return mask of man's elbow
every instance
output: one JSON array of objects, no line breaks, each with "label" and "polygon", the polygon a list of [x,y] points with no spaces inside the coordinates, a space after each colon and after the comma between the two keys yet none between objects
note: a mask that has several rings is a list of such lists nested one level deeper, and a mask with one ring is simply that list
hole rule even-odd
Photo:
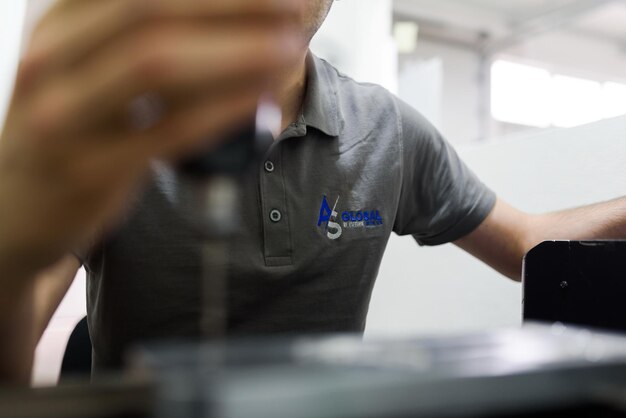
[{"label": "man's elbow", "polygon": [[514,264],[504,271],[500,272],[510,279],[518,283],[522,281],[522,261],[519,262],[519,263]]},{"label": "man's elbow", "polygon": [[543,241],[542,237],[544,232],[546,219],[542,216],[538,215],[526,215],[523,220],[523,224],[518,235],[510,258],[508,261],[506,269],[502,272],[505,276],[517,282],[521,282],[523,278],[523,269],[524,259],[527,253]]}]

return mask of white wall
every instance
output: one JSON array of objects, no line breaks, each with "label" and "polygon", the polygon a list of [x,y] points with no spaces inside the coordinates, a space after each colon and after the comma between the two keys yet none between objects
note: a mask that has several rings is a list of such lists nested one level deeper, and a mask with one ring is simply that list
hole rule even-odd
[{"label": "white wall", "polygon": [[[473,143],[482,137],[479,109],[483,98],[479,82],[480,68],[480,59],[473,51],[438,42],[420,40],[414,53],[409,56],[404,56],[401,61],[400,74],[400,80],[409,80],[413,78],[407,72],[414,71],[416,63],[431,61],[437,58],[440,62],[441,74],[441,97],[437,99],[440,103],[441,108],[438,120],[431,120],[445,137],[455,144]],[[423,98],[417,96],[424,94],[401,82],[399,96],[409,103],[423,103]],[[422,109],[424,114],[429,114],[428,108]],[[428,79],[423,83],[429,83]]]},{"label": "white wall", "polygon": [[[521,286],[506,279],[451,245],[435,248],[419,248],[411,238],[393,237],[383,262],[371,306],[366,335],[389,334],[422,334],[461,332],[519,325],[521,320]],[[483,180],[503,198],[519,208],[534,213],[538,213],[602,201],[625,195],[626,186],[626,118],[619,118],[573,129],[545,132],[533,137],[466,147],[459,150],[461,155]]]},{"label": "white wall", "polygon": [[332,9],[328,18],[312,43],[312,49],[315,53],[329,61],[343,72],[359,81],[376,83],[385,87],[393,92],[397,92],[397,56],[394,39],[391,35],[392,17],[392,7],[391,0],[342,0],[334,2]]},{"label": "white wall", "polygon": [[427,59],[415,59],[405,63],[404,64],[399,76],[399,96],[411,106],[418,110],[427,119],[435,126],[441,130],[443,126],[443,121],[442,117],[443,111],[444,73],[443,60],[439,57],[434,57]]}]

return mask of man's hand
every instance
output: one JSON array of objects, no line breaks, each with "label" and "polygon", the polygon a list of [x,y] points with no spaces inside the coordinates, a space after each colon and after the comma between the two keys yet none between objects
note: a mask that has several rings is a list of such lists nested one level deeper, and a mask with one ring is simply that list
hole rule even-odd
[{"label": "man's hand", "polygon": [[[36,29],[20,66],[14,95],[0,140],[0,342],[0,377],[26,381],[36,339],[33,324],[34,279],[37,272],[52,264],[70,249],[77,247],[119,214],[153,158],[176,159],[200,146],[214,145],[241,121],[253,116],[260,96],[283,66],[302,55],[303,44],[291,26],[300,14],[300,0],[59,0]],[[138,126],[128,114],[136,99],[147,95],[158,97],[162,106],[160,118],[149,126]]]},{"label": "man's hand", "polygon": [[[290,30],[290,24],[299,11],[299,2],[294,0],[62,0],[57,3],[36,29],[20,67],[15,93],[0,144],[0,250],[11,251],[18,255],[29,254],[30,260],[19,259],[38,269],[52,262],[119,211],[151,158],[174,158],[189,152],[200,144],[214,143],[237,123],[253,114],[259,97],[280,68],[302,51],[300,40]],[[163,101],[165,114],[155,125],[139,132],[129,119],[128,108],[135,99],[146,94],[156,95]]]}]

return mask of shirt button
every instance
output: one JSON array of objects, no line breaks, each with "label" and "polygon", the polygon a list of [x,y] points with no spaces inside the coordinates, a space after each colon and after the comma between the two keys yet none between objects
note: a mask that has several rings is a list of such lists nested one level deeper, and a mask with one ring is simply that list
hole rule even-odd
[{"label": "shirt button", "polygon": [[265,170],[267,173],[271,173],[275,171],[275,167],[273,162],[269,161],[266,161],[264,165]]},{"label": "shirt button", "polygon": [[281,221],[282,219],[282,214],[279,210],[275,209],[270,212],[270,220],[275,223],[277,223]]}]

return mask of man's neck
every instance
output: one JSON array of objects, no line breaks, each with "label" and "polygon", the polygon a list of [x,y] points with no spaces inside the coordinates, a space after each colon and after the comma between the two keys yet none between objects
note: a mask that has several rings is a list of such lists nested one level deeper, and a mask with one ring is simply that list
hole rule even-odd
[{"label": "man's neck", "polygon": [[307,75],[306,55],[305,53],[300,61],[282,75],[276,93],[276,101],[282,112],[281,131],[287,129],[289,125],[297,121],[301,113],[306,91]]}]

